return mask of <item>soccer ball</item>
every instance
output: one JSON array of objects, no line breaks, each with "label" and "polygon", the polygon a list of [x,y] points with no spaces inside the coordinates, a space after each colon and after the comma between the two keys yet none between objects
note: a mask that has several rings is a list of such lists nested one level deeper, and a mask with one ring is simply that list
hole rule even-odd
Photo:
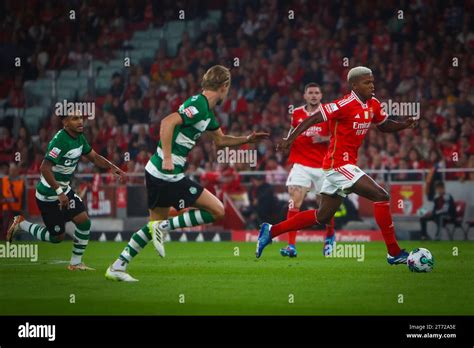
[{"label": "soccer ball", "polygon": [[417,248],[412,250],[409,255],[407,259],[407,264],[410,271],[415,272],[431,272],[433,268],[434,264],[434,259],[431,253],[428,249],[422,248]]}]

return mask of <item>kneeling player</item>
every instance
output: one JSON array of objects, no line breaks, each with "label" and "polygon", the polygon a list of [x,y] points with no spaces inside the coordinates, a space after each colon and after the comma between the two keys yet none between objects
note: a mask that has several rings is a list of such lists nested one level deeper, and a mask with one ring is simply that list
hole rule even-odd
[{"label": "kneeling player", "polygon": [[48,145],[47,153],[40,167],[41,174],[40,179],[36,187],[36,201],[46,227],[26,221],[22,215],[15,216],[7,232],[7,241],[12,242],[15,234],[22,230],[29,233],[37,239],[53,243],[59,243],[64,239],[66,222],[71,221],[75,224],[75,228],[72,255],[68,270],[93,270],[81,261],[89,240],[91,223],[82,200],[70,187],[70,180],[82,155],[102,169],[110,169],[123,180],[127,175],[113,164],[95,152],[89,144],[83,134],[83,117],[74,115],[62,117],[63,129],[57,132]]},{"label": "kneeling player", "polygon": [[[296,138],[291,147],[288,161],[294,163],[289,175],[286,183],[290,197],[287,218],[290,218],[298,213],[305,198],[308,191],[313,187],[314,191],[318,194],[318,205],[320,205],[321,199],[319,195],[324,179],[324,172],[322,168],[323,159],[328,149],[329,133],[327,122],[323,122],[308,129]],[[305,86],[304,97],[307,104],[294,109],[291,118],[291,126],[290,133],[304,120],[319,110],[320,103],[322,96],[320,86],[315,83],[310,83]],[[329,224],[326,225],[326,236],[323,250],[323,254],[327,256],[331,254],[335,240],[334,219],[332,218]],[[279,250],[282,256],[297,257],[296,244],[297,231],[289,231],[289,245]]]},{"label": "kneeling player", "polygon": [[[218,147],[231,146],[236,146],[247,143],[252,143],[269,136],[265,133],[253,133],[247,136],[240,136],[236,137],[223,134],[213,110],[216,105],[222,103],[228,93],[231,80],[230,71],[225,67],[218,65],[210,68],[205,74],[202,80],[203,92],[188,99],[180,106],[178,111],[171,114],[162,120],[160,130],[160,141],[156,151],[147,164],[145,174],[150,218],[150,222],[134,234],[127,246],[122,252],[119,257],[106,271],[106,279],[121,281],[138,281],[126,272],[126,268],[130,261],[152,240],[160,256],[165,257],[164,242],[164,237],[167,232],[175,229],[211,223],[224,217],[224,207],[221,201],[199,184],[184,176],[184,169],[188,154],[194,147],[196,142],[203,132],[208,131],[212,134],[214,141]],[[187,211],[176,217],[168,219],[169,210],[172,205],[177,211],[191,206],[197,209]]]}]

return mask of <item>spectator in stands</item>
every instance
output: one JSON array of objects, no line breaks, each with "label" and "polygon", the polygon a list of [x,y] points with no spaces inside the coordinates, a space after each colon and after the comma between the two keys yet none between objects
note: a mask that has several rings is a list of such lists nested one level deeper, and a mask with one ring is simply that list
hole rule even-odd
[{"label": "spectator in stands", "polygon": [[65,47],[63,43],[59,42],[56,49],[54,54],[51,59],[49,65],[49,69],[54,70],[61,70],[66,68],[69,62],[68,57],[68,55],[65,49]]},{"label": "spectator in stands", "polygon": [[18,165],[10,162],[8,174],[2,178],[0,191],[1,195],[0,200],[2,204],[3,231],[7,231],[9,222],[12,218],[14,216],[21,214],[24,208],[25,183],[23,178],[21,178]]},{"label": "spectator in stands", "polygon": [[440,229],[443,225],[443,222],[447,220],[454,220],[456,216],[456,209],[453,197],[448,193],[446,192],[444,182],[439,181],[435,183],[436,194],[434,200],[434,205],[432,211],[420,218],[421,230],[421,239],[424,240],[430,239],[427,233],[427,225],[428,221],[434,221],[437,226],[436,238],[439,239],[440,237]]},{"label": "spectator in stands", "polygon": [[[396,174],[392,174],[392,180],[395,181],[415,181],[419,179],[419,175],[415,173],[414,173],[401,172]],[[398,161],[398,162],[397,170],[403,170],[401,171],[407,170],[411,170],[408,165],[408,161],[406,159],[402,158]]]},{"label": "spectator in stands", "polygon": [[128,150],[133,159],[136,157],[142,148],[149,152],[154,151],[154,144],[150,137],[147,133],[144,125],[141,124],[132,130],[132,136],[130,140]]},{"label": "spectator in stands", "polygon": [[8,96],[8,99],[7,106],[13,108],[24,108],[25,106],[25,97],[22,84],[24,84],[23,83],[21,75],[17,75],[14,80],[14,84],[12,87]]},{"label": "spectator in stands", "polygon": [[251,186],[248,193],[250,205],[244,212],[244,215],[248,216],[253,223],[255,227],[260,225],[262,222],[267,221],[274,223],[278,217],[278,202],[274,192],[273,186],[266,182],[264,176],[256,175],[251,178],[252,185]]},{"label": "spectator in stands", "polygon": [[147,123],[148,120],[146,111],[144,109],[140,100],[134,97],[132,97],[126,101],[124,105],[124,109],[127,115],[127,117],[129,124],[142,124]]},{"label": "spectator in stands", "polygon": [[112,106],[110,109],[111,114],[115,116],[117,120],[119,125],[123,125],[128,123],[128,119],[122,103],[121,102],[119,97],[114,97],[112,101]]},{"label": "spectator in stands", "polygon": [[124,85],[121,74],[117,72],[114,72],[112,76],[112,85],[110,89],[110,92],[114,98],[122,98],[122,94],[124,93]]},{"label": "spectator in stands", "polygon": [[[470,155],[467,166],[467,168],[469,168],[472,170],[474,170],[474,154]],[[474,171],[466,173],[463,179],[466,180],[474,181]]]},{"label": "spectator in stands", "polygon": [[76,45],[75,49],[70,52],[68,56],[69,61],[75,69],[81,70],[82,69],[86,69],[89,65],[89,63],[92,58],[91,54],[87,52],[85,52],[84,45],[82,42],[77,42]]},{"label": "spectator in stands", "polygon": [[8,163],[12,161],[13,161],[13,151],[15,147],[14,139],[12,137],[9,128],[2,127],[1,129],[0,127],[1,132],[0,133],[0,163],[4,162]]}]

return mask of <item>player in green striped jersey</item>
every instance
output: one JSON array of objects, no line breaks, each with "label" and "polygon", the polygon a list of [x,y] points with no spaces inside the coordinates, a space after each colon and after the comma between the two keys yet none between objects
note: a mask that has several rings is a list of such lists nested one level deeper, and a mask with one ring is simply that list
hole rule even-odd
[{"label": "player in green striped jersey", "polygon": [[[128,244],[119,257],[106,271],[106,278],[111,280],[126,281],[138,281],[126,272],[126,268],[130,261],[152,240],[160,256],[165,257],[164,245],[164,235],[174,229],[211,223],[224,217],[224,207],[221,201],[199,184],[194,182],[184,175],[186,160],[188,154],[193,148],[203,132],[210,132],[217,147],[236,146],[247,143],[253,143],[268,137],[267,133],[253,133],[247,136],[231,136],[223,134],[213,110],[215,106],[223,102],[228,93],[231,81],[230,71],[223,66],[217,65],[210,68],[204,75],[201,85],[203,89],[202,93],[191,97],[184,102],[177,111],[164,118],[161,123],[160,134],[161,139],[155,152],[146,166],[145,172],[150,218],[150,222],[134,234]],[[193,206],[194,209],[185,212],[173,218],[168,219],[169,210],[172,206],[178,210]]]},{"label": "player in green striped jersey", "polygon": [[89,144],[83,134],[83,117],[75,114],[62,117],[63,127],[53,138],[48,145],[47,152],[40,168],[41,173],[39,182],[36,187],[36,199],[45,227],[25,220],[23,216],[19,215],[14,218],[7,232],[7,241],[12,242],[15,234],[21,230],[28,232],[37,239],[53,243],[60,243],[65,237],[65,223],[71,221],[75,224],[75,228],[72,255],[68,270],[94,270],[83,263],[82,258],[89,240],[91,223],[82,200],[70,187],[70,182],[81,156],[85,156],[90,161],[100,168],[109,169],[123,181],[126,177],[125,173],[106,159],[95,152]]}]

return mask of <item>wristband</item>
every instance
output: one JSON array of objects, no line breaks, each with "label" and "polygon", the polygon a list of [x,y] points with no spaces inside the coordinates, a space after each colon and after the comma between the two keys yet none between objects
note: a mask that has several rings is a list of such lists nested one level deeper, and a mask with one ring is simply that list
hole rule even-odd
[{"label": "wristband", "polygon": [[55,191],[57,195],[59,195],[63,193],[63,191],[61,187],[60,187],[55,190]]}]

